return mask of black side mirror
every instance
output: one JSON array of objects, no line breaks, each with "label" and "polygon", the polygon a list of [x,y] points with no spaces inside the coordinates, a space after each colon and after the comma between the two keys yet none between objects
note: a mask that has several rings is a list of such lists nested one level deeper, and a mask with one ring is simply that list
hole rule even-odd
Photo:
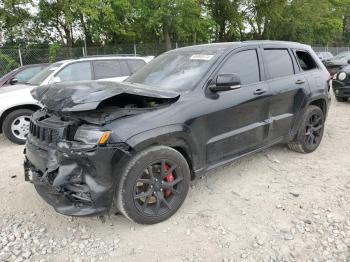
[{"label": "black side mirror", "polygon": [[350,64],[350,59],[346,62],[349,64]]},{"label": "black side mirror", "polygon": [[213,92],[217,92],[233,90],[237,89],[241,87],[241,81],[239,77],[235,74],[221,74],[216,77],[216,79],[215,84],[210,86],[209,89]]},{"label": "black side mirror", "polygon": [[15,78],[11,78],[13,79],[10,79],[9,83],[12,85],[14,85],[18,83],[18,80]]}]

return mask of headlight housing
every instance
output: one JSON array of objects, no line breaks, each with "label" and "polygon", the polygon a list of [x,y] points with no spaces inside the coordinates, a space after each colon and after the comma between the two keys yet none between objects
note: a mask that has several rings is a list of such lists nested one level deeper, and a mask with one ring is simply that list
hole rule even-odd
[{"label": "headlight housing", "polygon": [[347,78],[347,73],[343,72],[339,72],[337,75],[338,80],[343,81]]},{"label": "headlight housing", "polygon": [[108,142],[111,132],[109,131],[105,131],[97,130],[81,127],[79,128],[78,128],[74,136],[74,140],[79,141],[85,144],[98,145],[104,145]]}]

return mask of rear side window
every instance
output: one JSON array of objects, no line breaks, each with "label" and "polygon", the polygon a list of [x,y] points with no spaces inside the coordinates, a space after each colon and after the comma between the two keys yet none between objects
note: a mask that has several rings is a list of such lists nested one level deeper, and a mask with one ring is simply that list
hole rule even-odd
[{"label": "rear side window", "polygon": [[260,75],[258,59],[256,50],[245,50],[247,51],[242,51],[231,56],[224,64],[220,70],[218,74],[235,74],[239,76],[242,84],[248,84],[255,83],[260,81]]},{"label": "rear side window", "polygon": [[308,52],[304,51],[296,51],[295,54],[296,52],[297,59],[299,63],[302,70],[305,71],[311,70],[317,68],[317,64],[316,63],[312,57]]},{"label": "rear side window", "polygon": [[125,61],[111,60],[103,60],[99,61],[93,61],[94,66],[95,78],[96,80],[101,79],[118,77],[127,76],[130,74],[128,67]]},{"label": "rear side window", "polygon": [[294,73],[294,69],[292,60],[290,55],[287,49],[265,49],[264,52],[264,56],[265,66],[267,67],[269,74],[270,78],[277,78],[295,74]]},{"label": "rear side window", "polygon": [[131,73],[133,73],[137,71],[139,69],[147,63],[143,60],[139,59],[134,59],[132,60],[127,60],[127,62],[131,71]]},{"label": "rear side window", "polygon": [[60,79],[60,81],[75,81],[92,80],[91,67],[91,66],[90,62],[78,62],[80,63],[75,63],[67,65],[65,68],[60,71],[57,75]]}]

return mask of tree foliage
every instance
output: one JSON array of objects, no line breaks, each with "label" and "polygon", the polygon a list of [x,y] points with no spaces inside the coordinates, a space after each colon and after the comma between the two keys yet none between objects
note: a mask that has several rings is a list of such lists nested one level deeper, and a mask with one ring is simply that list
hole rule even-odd
[{"label": "tree foliage", "polygon": [[185,42],[190,43],[220,41],[237,41],[251,39],[273,39],[298,41],[310,44],[337,44],[350,42],[350,0],[199,0],[3,0],[0,4],[0,45],[13,46],[33,44],[42,44],[47,45],[58,42],[61,46],[81,46],[84,42],[89,46],[98,46],[131,43],[147,43],[164,44],[165,50],[173,47],[175,42]]}]

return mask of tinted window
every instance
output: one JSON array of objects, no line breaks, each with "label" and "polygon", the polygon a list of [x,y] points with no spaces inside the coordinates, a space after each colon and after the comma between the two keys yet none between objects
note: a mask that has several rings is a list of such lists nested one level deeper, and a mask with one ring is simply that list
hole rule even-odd
[{"label": "tinted window", "polygon": [[305,51],[296,51],[296,55],[299,63],[303,71],[305,71],[317,68],[317,64],[316,63],[309,53]]},{"label": "tinted window", "polygon": [[260,81],[259,65],[256,50],[246,50],[233,55],[227,60],[220,70],[218,74],[237,74],[240,78],[242,84],[248,84],[255,83]]},{"label": "tinted window", "polygon": [[138,59],[139,60],[134,59],[136,60],[127,60],[127,62],[131,71],[131,73],[133,73],[137,71],[139,69],[146,64],[146,62],[142,60]]},{"label": "tinted window", "polygon": [[100,79],[118,77],[127,76],[130,74],[126,63],[122,61],[114,60],[103,60],[99,61],[94,61],[93,64],[94,62],[95,79]]},{"label": "tinted window", "polygon": [[60,79],[60,81],[77,81],[88,80],[92,80],[91,69],[91,67],[90,62],[78,62],[80,63],[76,63],[70,64],[60,71],[57,75]]},{"label": "tinted window", "polygon": [[15,77],[18,81],[19,83],[23,83],[28,81],[30,79],[36,74],[42,70],[42,67],[30,67],[32,68],[27,68],[16,74]]},{"label": "tinted window", "polygon": [[289,52],[285,49],[265,49],[264,52],[264,56],[265,64],[268,70],[271,79],[272,78],[276,78],[290,75],[294,74],[294,70],[292,61]]}]

